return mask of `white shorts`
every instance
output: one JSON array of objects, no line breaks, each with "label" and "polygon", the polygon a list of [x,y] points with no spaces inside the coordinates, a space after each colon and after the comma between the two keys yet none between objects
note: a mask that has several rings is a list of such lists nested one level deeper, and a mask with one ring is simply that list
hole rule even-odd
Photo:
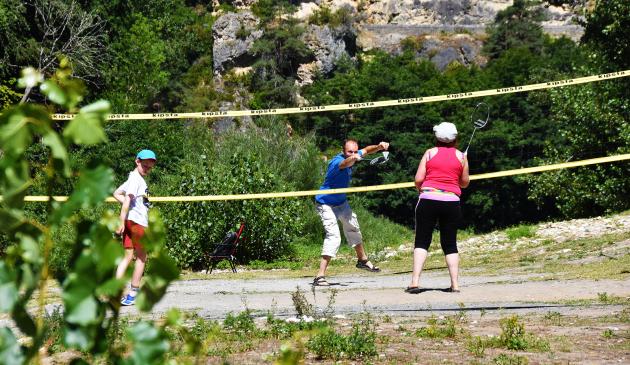
[{"label": "white shorts", "polygon": [[337,220],[341,221],[347,242],[350,247],[355,247],[363,242],[357,217],[350,207],[347,201],[344,203],[336,206],[332,206],[324,204],[316,204],[317,211],[322,221],[325,231],[325,237],[322,252],[322,256],[326,256],[335,257],[341,243],[341,236]]}]

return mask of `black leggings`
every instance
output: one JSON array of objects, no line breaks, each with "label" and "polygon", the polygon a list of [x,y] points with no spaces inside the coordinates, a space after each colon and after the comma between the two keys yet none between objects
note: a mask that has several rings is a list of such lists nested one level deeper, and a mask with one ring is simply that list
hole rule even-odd
[{"label": "black leggings", "polygon": [[445,255],[456,253],[458,252],[457,245],[457,232],[458,226],[461,220],[461,210],[459,201],[441,201],[426,199],[419,199],[415,209],[415,248],[420,248],[428,250],[432,240],[432,234],[436,224],[439,222],[441,247]]}]

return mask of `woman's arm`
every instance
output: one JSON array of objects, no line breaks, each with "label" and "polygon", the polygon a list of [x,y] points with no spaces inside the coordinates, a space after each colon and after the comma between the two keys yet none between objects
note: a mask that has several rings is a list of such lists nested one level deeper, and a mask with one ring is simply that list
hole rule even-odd
[{"label": "woman's arm", "polygon": [[469,186],[470,181],[469,172],[469,167],[467,157],[467,155],[463,155],[463,162],[462,160],[463,168],[462,174],[460,177],[459,184],[461,188],[465,188]]},{"label": "woman's arm", "polygon": [[415,184],[416,188],[420,193],[422,183],[426,177],[426,164],[429,150],[426,150],[419,164],[415,177]]}]

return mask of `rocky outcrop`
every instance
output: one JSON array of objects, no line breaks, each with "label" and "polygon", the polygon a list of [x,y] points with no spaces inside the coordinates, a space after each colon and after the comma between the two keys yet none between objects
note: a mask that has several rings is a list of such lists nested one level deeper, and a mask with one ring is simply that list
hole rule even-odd
[{"label": "rocky outcrop", "polygon": [[349,29],[342,27],[336,29],[332,29],[328,26],[309,25],[306,30],[302,39],[309,48],[314,53],[315,61],[305,64],[300,65],[297,73],[299,78],[298,83],[303,85],[312,83],[312,78],[316,72],[329,73],[334,69],[335,63],[338,59],[344,56],[353,56],[354,36]]},{"label": "rocky outcrop", "polygon": [[217,0],[212,0],[212,5],[213,9],[217,9],[220,7],[221,3],[231,5],[238,9],[245,9],[249,8],[252,4],[256,3],[259,0],[221,0],[223,1]]},{"label": "rocky outcrop", "polygon": [[263,34],[262,30],[258,28],[259,20],[249,10],[236,13],[228,13],[218,18],[213,26],[213,36],[214,40],[213,51],[213,68],[215,73],[221,73],[232,67],[245,67],[250,65],[255,58],[248,52],[255,40],[259,39]]},{"label": "rocky outcrop", "polygon": [[[308,1],[302,0],[293,16],[300,20],[307,28],[303,40],[316,56],[314,61],[300,65],[297,72],[299,85],[309,84],[316,72],[328,73],[332,71],[337,60],[345,55],[353,57],[356,49],[366,51],[378,49],[397,55],[403,51],[402,42],[408,39],[419,40],[423,46],[417,49],[417,56],[431,60],[440,70],[455,61],[467,66],[473,64],[484,65],[486,60],[479,54],[487,26],[493,22],[497,13],[511,5],[514,0],[316,0]],[[254,58],[247,52],[254,41],[262,36],[262,30],[257,29],[258,21],[250,11],[241,9],[238,13],[229,13],[220,17],[213,26],[214,38],[214,73],[222,73],[231,68],[250,66]],[[542,23],[545,31],[554,36],[566,35],[575,40],[581,36],[582,28],[574,23],[576,8],[583,5],[587,0],[575,0],[570,5],[554,6],[543,3],[548,20]],[[310,17],[325,7],[334,13],[343,9],[353,17],[350,23],[334,28],[327,26],[307,25]],[[255,0],[231,0],[230,4],[240,9],[248,8]]]},{"label": "rocky outcrop", "polygon": [[[357,45],[362,50],[381,49],[391,53],[400,51],[400,41],[408,36],[437,35],[444,32],[455,34],[462,32],[483,35],[487,26],[493,22],[498,12],[513,4],[513,0],[370,0],[366,1],[336,0],[320,0],[320,6],[327,6],[334,10],[343,6],[356,8],[359,16],[355,25],[357,30]],[[583,1],[575,1],[573,6],[565,5],[560,7],[546,4],[544,8],[547,16],[547,21],[543,22],[543,28],[554,37],[564,35],[575,40],[579,39],[582,33],[582,28],[574,23],[574,19],[576,15],[575,7],[579,7]],[[309,8],[309,12],[316,11],[310,2],[301,5],[301,9]]]},{"label": "rocky outcrop", "polygon": [[416,53],[418,57],[429,59],[439,70],[443,70],[449,65],[454,62],[458,63],[465,66],[470,66],[474,64],[482,66],[487,62],[486,58],[481,56],[480,52],[483,45],[481,41],[467,34],[460,34],[443,39],[439,37],[429,36],[422,37],[422,46]]}]

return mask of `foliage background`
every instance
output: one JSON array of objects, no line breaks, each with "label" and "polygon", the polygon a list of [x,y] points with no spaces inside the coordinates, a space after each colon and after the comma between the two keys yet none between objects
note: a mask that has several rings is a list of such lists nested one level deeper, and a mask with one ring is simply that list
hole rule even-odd
[{"label": "foliage background", "polygon": [[[261,0],[251,9],[260,18],[263,35],[253,46],[257,58],[252,73],[241,77],[230,71],[220,77],[212,73],[212,26],[218,15],[237,10],[227,1],[214,8],[208,2],[152,0],[143,2],[84,0],[76,2],[0,0],[0,109],[19,101],[25,92],[15,84],[21,67],[40,64],[40,54],[54,54],[50,39],[43,37],[44,22],[36,16],[35,7],[45,5],[58,12],[75,5],[72,19],[84,19],[103,36],[85,39],[85,46],[67,55],[74,63],[73,76],[83,79],[87,86],[83,104],[105,97],[117,113],[283,107],[296,106],[298,93],[314,105],[359,102],[454,93],[534,83],[629,69],[630,7],[625,1],[597,2],[584,15],[585,34],[580,42],[546,36],[541,29],[540,2],[517,0],[488,27],[484,50],[489,62],[482,68],[452,64],[441,72],[429,62],[418,57],[414,40],[405,40],[405,52],[395,55],[372,50],[339,59],[332,75],[317,75],[314,84],[300,88],[296,83],[297,65],[314,57],[300,38],[306,28],[287,15],[296,10],[289,1]],[[150,148],[158,153],[159,163],[148,180],[152,195],[198,195],[316,189],[324,177],[325,160],[338,152],[343,140],[352,136],[363,145],[391,141],[391,162],[375,168],[355,167],[354,186],[411,181],[423,151],[433,145],[431,127],[442,121],[455,122],[465,143],[473,128],[468,119],[476,103],[484,100],[491,108],[491,125],[477,134],[469,155],[472,173],[489,172],[628,152],[630,143],[628,78],[583,85],[481,99],[396,107],[236,120],[234,129],[224,132],[212,121],[123,121],[104,124],[107,141],[98,145],[69,145],[69,162],[76,170],[100,160],[113,169],[116,185],[122,183],[133,166],[133,157],[139,149]],[[540,220],[601,214],[630,209],[628,165],[624,162],[541,174],[474,182],[462,197],[465,217],[463,226],[478,232]],[[248,238],[241,255],[242,262],[284,260],[300,254],[302,245],[317,247],[321,242],[321,228],[313,211],[311,198],[262,201],[156,204],[155,209],[163,213],[168,231],[167,247],[181,267],[197,269],[203,265],[203,252],[245,219]],[[411,230],[416,193],[412,189],[364,194],[353,203],[381,219],[391,220]],[[34,180],[28,194],[47,194],[43,168],[48,160],[48,149],[34,140],[27,150]],[[308,21],[321,26],[352,27],[353,14],[323,9]],[[53,263],[62,271],[70,251],[62,242],[70,242],[74,231],[70,225],[58,233]],[[51,193],[63,195],[70,193],[78,180],[75,176],[55,184]],[[46,220],[42,205],[33,204],[26,207],[26,214],[42,222]],[[29,101],[46,103],[51,111],[60,111],[35,89],[27,95]],[[0,236],[0,253],[12,244],[5,236]],[[80,213],[89,218],[101,211]],[[41,71],[51,76],[53,67]]]}]

